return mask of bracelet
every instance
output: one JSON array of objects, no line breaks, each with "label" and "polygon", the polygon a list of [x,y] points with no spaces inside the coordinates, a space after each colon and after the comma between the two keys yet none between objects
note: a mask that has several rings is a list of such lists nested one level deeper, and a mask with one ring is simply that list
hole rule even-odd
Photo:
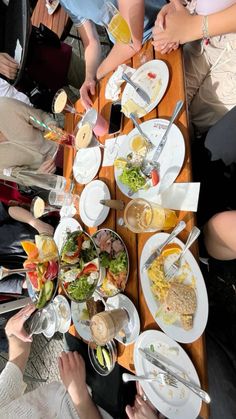
[{"label": "bracelet", "polygon": [[202,37],[206,44],[210,43],[209,42],[210,36],[209,38],[208,22],[208,16],[206,15],[207,16],[203,16],[202,25]]}]

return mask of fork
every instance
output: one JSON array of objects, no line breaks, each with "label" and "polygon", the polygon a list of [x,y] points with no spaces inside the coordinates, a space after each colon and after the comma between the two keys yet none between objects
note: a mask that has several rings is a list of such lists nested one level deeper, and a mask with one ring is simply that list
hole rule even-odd
[{"label": "fork", "polygon": [[167,385],[178,388],[177,387],[177,380],[168,374],[161,372],[156,375],[151,376],[153,377],[147,376],[136,376],[131,374],[125,373],[122,374],[122,378],[125,383],[132,381],[142,381],[151,382],[156,381],[160,384],[163,385]]},{"label": "fork", "polygon": [[136,128],[140,134],[145,140],[148,146],[149,151],[150,150],[154,148],[154,146],[149,137],[145,133],[142,129],[140,125],[137,120],[135,113],[131,112],[129,116]]},{"label": "fork", "polygon": [[183,249],[180,253],[177,259],[169,268],[165,273],[165,277],[168,281],[169,280],[178,273],[179,270],[181,266],[182,260],[186,252],[193,243],[196,240],[200,233],[200,231],[197,227],[193,227],[193,228],[189,234],[187,241]]}]

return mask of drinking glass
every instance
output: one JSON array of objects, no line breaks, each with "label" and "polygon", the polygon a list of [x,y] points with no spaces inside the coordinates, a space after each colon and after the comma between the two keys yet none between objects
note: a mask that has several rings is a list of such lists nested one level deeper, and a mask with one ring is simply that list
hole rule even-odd
[{"label": "drinking glass", "polygon": [[74,205],[76,207],[78,207],[79,197],[80,196],[67,192],[66,192],[54,190],[52,191],[50,191],[48,199],[50,205],[56,206],[59,207]]},{"label": "drinking glass", "polygon": [[105,1],[102,10],[101,22],[106,28],[109,33],[113,38],[116,43],[120,43],[132,45],[132,37],[130,29],[128,24],[114,5],[110,2]]},{"label": "drinking glass", "polygon": [[94,315],[91,319],[90,325],[91,333],[93,340],[99,345],[104,345],[116,336],[119,332],[122,329],[128,324],[129,320],[129,316],[127,312],[124,308],[119,308],[113,310],[105,311]]},{"label": "drinking glass", "polygon": [[[64,111],[75,114],[81,116],[82,116],[82,114],[76,111],[76,110],[73,103],[70,101],[66,92],[64,89],[59,89],[56,93],[53,99],[52,106],[52,111],[54,114],[58,114],[63,112]],[[68,103],[69,101],[69,105]]]},{"label": "drinking glass", "polygon": [[177,222],[177,218],[176,213],[172,210],[164,208],[157,204],[143,199],[139,198],[130,201],[125,208],[124,213],[124,220],[125,224],[132,232],[136,233],[153,232],[153,231],[168,230],[176,226]]},{"label": "drinking glass", "polygon": [[32,213],[35,218],[40,218],[44,215],[48,214],[50,212],[54,212],[56,211],[55,208],[49,206],[45,204],[45,202],[41,197],[37,196],[32,199],[30,207],[30,212]]}]

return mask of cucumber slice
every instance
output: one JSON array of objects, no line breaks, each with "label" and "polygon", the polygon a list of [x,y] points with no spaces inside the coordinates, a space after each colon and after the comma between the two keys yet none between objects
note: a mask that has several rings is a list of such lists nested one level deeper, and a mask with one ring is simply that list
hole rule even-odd
[{"label": "cucumber slice", "polygon": [[109,353],[105,348],[102,348],[102,352],[104,359],[106,368],[109,370],[110,370],[112,365],[111,366],[111,361]]},{"label": "cucumber slice", "polygon": [[45,305],[47,301],[45,291],[45,286],[43,286],[40,292],[38,301],[36,305],[36,308],[39,309],[43,308]]},{"label": "cucumber slice", "polygon": [[46,301],[49,301],[52,295],[53,291],[53,282],[51,281],[47,281],[46,283],[45,281],[44,287],[44,291],[46,299]]},{"label": "cucumber slice", "polygon": [[100,365],[104,368],[105,366],[103,357],[102,350],[101,346],[97,346],[96,351],[96,357]]}]

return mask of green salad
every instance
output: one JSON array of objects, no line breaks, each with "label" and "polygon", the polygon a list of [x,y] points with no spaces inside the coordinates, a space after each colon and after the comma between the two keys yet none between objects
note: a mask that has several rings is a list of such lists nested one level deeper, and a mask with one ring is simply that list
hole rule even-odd
[{"label": "green salad", "polygon": [[123,170],[122,174],[119,176],[119,180],[125,185],[129,187],[133,192],[136,192],[143,188],[144,188],[145,184],[146,184],[146,180],[142,175],[139,167],[128,167],[126,166]]},{"label": "green salad", "polygon": [[91,293],[93,292],[94,288],[94,283],[90,283],[89,284],[87,275],[82,275],[79,277],[73,282],[68,285],[67,291],[71,296],[74,300],[86,300]]}]

